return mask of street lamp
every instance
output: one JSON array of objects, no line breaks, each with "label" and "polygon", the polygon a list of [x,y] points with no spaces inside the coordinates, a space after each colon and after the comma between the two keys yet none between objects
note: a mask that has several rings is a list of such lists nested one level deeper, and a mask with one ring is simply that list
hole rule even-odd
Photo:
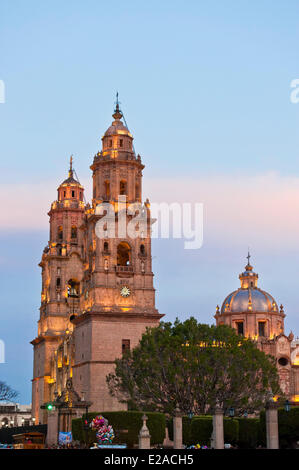
[{"label": "street lamp", "polygon": [[230,407],[229,410],[229,415],[232,419],[234,417],[235,413],[235,409],[232,407]]},{"label": "street lamp", "polygon": [[191,409],[188,413],[189,420],[191,421],[194,415],[193,411]]},{"label": "street lamp", "polygon": [[244,418],[248,418],[248,413],[246,409],[244,412],[244,416],[243,414]]},{"label": "street lamp", "polygon": [[284,408],[286,412],[289,412],[291,408],[289,400],[286,400],[284,404]]}]

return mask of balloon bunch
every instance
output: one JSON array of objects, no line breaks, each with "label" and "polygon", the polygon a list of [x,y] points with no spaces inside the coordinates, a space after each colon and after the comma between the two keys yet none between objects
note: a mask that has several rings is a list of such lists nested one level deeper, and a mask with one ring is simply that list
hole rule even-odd
[{"label": "balloon bunch", "polygon": [[111,443],[115,436],[114,431],[111,425],[108,425],[108,420],[103,417],[102,415],[98,415],[93,419],[91,423],[91,427],[92,429],[97,431],[96,433],[96,437],[98,441],[98,442],[102,443],[107,444]]}]

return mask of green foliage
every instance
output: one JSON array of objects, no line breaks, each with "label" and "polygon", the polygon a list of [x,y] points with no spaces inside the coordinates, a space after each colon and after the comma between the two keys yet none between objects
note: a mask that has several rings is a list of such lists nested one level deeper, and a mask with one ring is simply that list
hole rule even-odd
[{"label": "green foliage", "polygon": [[250,449],[256,448],[260,441],[260,422],[259,418],[237,418],[239,425],[239,429],[238,446],[241,448],[252,448]]},{"label": "green foliage", "polygon": [[[183,444],[187,446],[193,445],[199,443],[203,445],[210,445],[210,441],[213,429],[213,418],[209,415],[202,415],[200,416],[194,416],[191,421],[188,416],[183,416],[182,420],[183,426]],[[233,444],[238,441],[239,427],[238,419],[224,418],[224,434],[225,442]],[[168,428],[168,433],[170,440],[173,440],[173,419],[169,419],[167,424]]]},{"label": "green foliage", "polygon": [[210,442],[213,429],[213,421],[212,417],[193,417],[191,424],[191,440],[190,444],[195,444],[200,443],[201,445],[205,445],[210,446]]},{"label": "green foliage", "polygon": [[[126,443],[128,447],[132,447],[138,443],[138,435],[142,425],[142,417],[145,412],[135,411],[121,411],[117,412],[94,412],[88,414],[88,421],[91,422],[94,417],[101,414],[105,417],[112,426],[116,435],[116,436],[112,443]],[[148,419],[147,424],[151,437],[151,445],[162,444],[165,437],[166,420],[164,415],[160,413],[150,412],[146,412]],[[86,432],[83,428],[83,420],[80,418],[72,420],[72,426],[73,438],[82,442],[86,442],[86,436],[88,436],[88,445],[96,441],[96,435],[95,431],[89,430]]]},{"label": "green foliage", "polygon": [[237,419],[233,418],[224,418],[224,437],[225,443],[236,444],[238,440],[239,436],[239,422]]},{"label": "green foliage", "polygon": [[[278,408],[278,419],[279,439],[279,443],[281,448],[289,448],[294,446],[295,442],[299,440],[299,408],[293,406],[288,412],[283,408]],[[261,434],[263,445],[266,445],[266,427],[265,412],[263,411],[260,415]]]},{"label": "green foliage", "polygon": [[270,387],[275,395],[280,393],[276,366],[274,360],[258,349],[254,342],[236,334],[235,330],[225,325],[211,326],[197,323],[196,318],[191,318],[182,323],[177,319],[174,324],[161,322],[158,327],[147,329],[138,346],[125,354],[122,358],[115,361],[115,373],[107,375],[107,382],[112,395],[130,404],[131,408],[159,411],[172,415],[176,404],[185,415],[191,410],[199,415],[209,412],[217,403],[225,409],[233,406],[237,414],[242,414],[245,410],[249,413],[263,408],[266,395]]}]

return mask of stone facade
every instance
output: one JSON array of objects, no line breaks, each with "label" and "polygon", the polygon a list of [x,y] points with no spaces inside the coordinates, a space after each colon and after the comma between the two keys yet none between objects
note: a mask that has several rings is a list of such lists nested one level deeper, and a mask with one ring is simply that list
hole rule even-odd
[{"label": "stone facade", "polygon": [[17,403],[13,404],[14,403],[0,403],[0,427],[14,427],[27,426],[35,424],[31,416],[31,405],[21,405]]},{"label": "stone facade", "polygon": [[276,302],[272,296],[258,287],[258,274],[255,273],[249,261],[250,256],[248,254],[248,262],[243,273],[239,275],[241,287],[227,296],[222,305],[221,310],[217,305],[215,317],[217,325],[226,324],[236,329],[237,332],[256,341],[258,347],[267,354],[276,358],[281,390],[284,392],[291,402],[295,403],[299,403],[299,340],[294,341],[294,336],[292,332],[286,337],[284,330],[284,323],[285,313],[282,305],[278,306]]},{"label": "stone facade", "polygon": [[[47,412],[42,412],[40,406],[60,395],[64,389],[68,378],[72,378],[74,389],[92,403],[91,410],[106,411],[125,409],[123,405],[110,395],[106,383],[106,377],[114,368],[114,361],[128,348],[135,348],[146,328],[158,325],[161,316],[155,307],[155,292],[153,281],[150,228],[151,224],[150,205],[148,199],[142,206],[142,172],[144,168],[140,156],[135,154],[132,135],[122,121],[122,114],[117,103],[113,116],[114,120],[102,138],[102,150],[95,155],[91,166],[93,181],[93,196],[91,204],[84,204],[84,189],[74,177],[71,159],[68,178],[58,187],[58,200],[52,203],[50,211],[50,240],[42,255],[42,287],[40,317],[37,336],[32,342],[34,349],[34,367],[32,393],[32,411],[37,423],[44,423],[47,419]],[[128,207],[133,204],[138,204],[142,217],[135,228],[134,237],[127,231],[133,216]],[[115,213],[112,233],[107,213],[98,207],[104,203],[109,204]]]}]

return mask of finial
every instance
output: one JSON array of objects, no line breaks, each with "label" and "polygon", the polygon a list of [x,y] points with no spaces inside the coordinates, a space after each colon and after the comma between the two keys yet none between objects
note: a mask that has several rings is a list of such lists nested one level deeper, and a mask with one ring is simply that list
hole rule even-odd
[{"label": "finial", "polygon": [[120,112],[119,103],[120,105],[118,98],[118,92],[117,90],[116,97],[116,103],[115,101],[116,106],[114,112],[114,114],[112,115],[115,120],[120,120],[122,117],[123,116],[121,110]]},{"label": "finial", "polygon": [[250,256],[249,247],[248,249],[248,253],[247,257],[246,257],[248,261],[248,265],[250,265],[250,260],[251,254]]},{"label": "finial", "polygon": [[71,155],[70,158],[70,166],[69,173],[69,177],[73,177],[73,166],[72,168],[73,160],[73,155]]}]

